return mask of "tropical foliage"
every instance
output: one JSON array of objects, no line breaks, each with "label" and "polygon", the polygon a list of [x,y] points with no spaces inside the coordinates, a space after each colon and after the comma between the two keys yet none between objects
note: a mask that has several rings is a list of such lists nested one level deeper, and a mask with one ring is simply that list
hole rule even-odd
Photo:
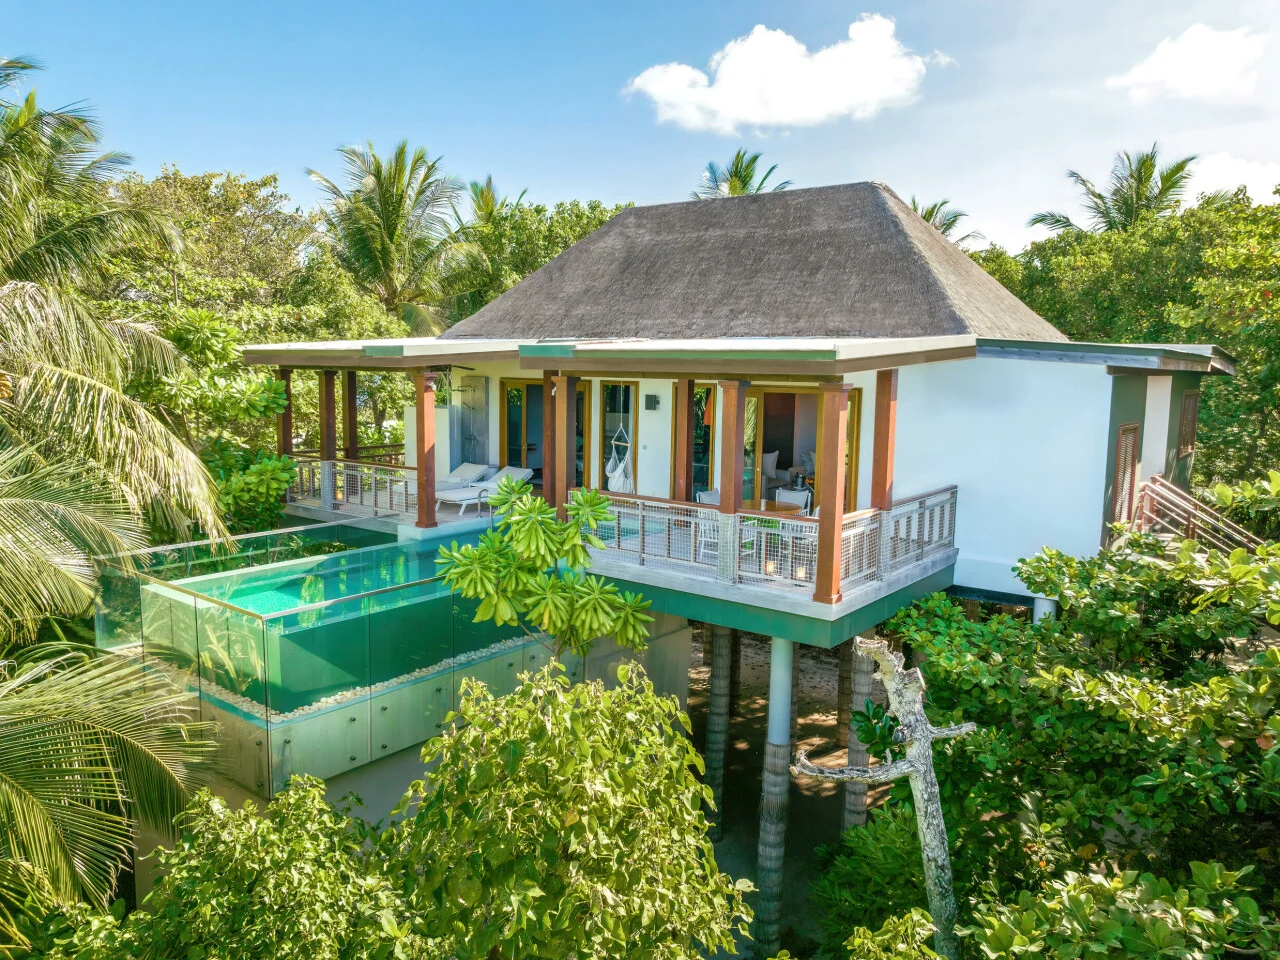
[{"label": "tropical foliage", "polygon": [[407,890],[416,928],[461,960],[542,956],[695,958],[730,946],[751,916],[741,897],[750,885],[731,881],[718,870],[701,805],[710,791],[697,779],[703,762],[688,738],[690,725],[674,698],[658,698],[638,667],[620,666],[617,687],[608,691],[600,681],[573,686],[554,663],[535,675],[526,675],[513,695],[496,700],[484,687],[467,681],[456,724],[422,751],[431,771],[401,802],[409,816],[383,839],[386,869]]},{"label": "tropical foliage", "polygon": [[699,200],[748,195],[784,190],[791,185],[791,181],[782,181],[770,187],[768,181],[777,169],[777,164],[760,173],[762,153],[749,153],[744,149],[738,149],[727,165],[722,166],[714,161],[708,163],[702,174],[700,185],[690,194],[691,199]]},{"label": "tropical foliage", "polygon": [[732,945],[751,917],[742,896],[750,887],[719,872],[701,808],[708,790],[697,779],[703,763],[689,740],[690,723],[673,698],[659,698],[638,667],[623,665],[612,690],[599,681],[571,686],[559,665],[525,676],[513,694],[495,699],[483,686],[467,680],[459,709],[444,733],[424,746],[425,778],[411,785],[390,827],[378,829],[324,803],[321,782],[298,778],[259,815],[251,805],[235,812],[205,791],[179,820],[182,842],[158,857],[164,873],[140,909],[126,918],[83,907],[48,906],[23,927],[42,956],[83,960],[179,956],[364,958],[455,957],[461,960],[539,956],[696,958]]},{"label": "tropical foliage", "polygon": [[203,774],[211,769],[217,748],[211,725],[194,724],[188,695],[124,658],[34,645],[5,663],[0,679],[0,875],[0,940],[10,945],[23,943],[22,916],[34,905],[87,901],[101,909],[113,894],[118,871],[132,856],[135,823],[166,834]]},{"label": "tropical foliage", "polygon": [[[1083,206],[1088,216],[1087,228],[1080,228],[1066,213],[1047,211],[1033,215],[1028,222],[1029,226],[1045,226],[1055,231],[1070,230],[1119,231],[1128,230],[1144,219],[1174,212],[1190,184],[1195,155],[1186,156],[1160,167],[1158,145],[1154,144],[1149,150],[1132,153],[1125,151],[1117,152],[1107,186],[1102,189],[1075,170],[1068,171],[1067,176],[1083,193]],[[1220,195],[1214,195],[1213,200],[1225,199]]]},{"label": "tropical foliage", "polygon": [[911,207],[922,219],[958,245],[963,247],[969,243],[985,239],[981,231],[971,231],[958,237],[953,236],[960,222],[968,216],[966,212],[950,205],[950,201],[946,198],[923,206],[913,195],[910,201]]},{"label": "tropical foliage", "polygon": [[[46,111],[31,92],[14,104],[3,100],[0,88],[0,437],[0,478],[11,498],[0,511],[0,545],[8,575],[0,579],[0,628],[7,637],[30,632],[43,614],[83,614],[95,590],[91,557],[137,544],[152,523],[180,531],[194,522],[215,535],[222,532],[213,483],[197,456],[148,405],[129,394],[129,384],[140,377],[180,376],[185,362],[151,324],[105,314],[84,297],[80,290],[100,277],[104,258],[125,242],[161,246],[177,242],[156,211],[107,194],[107,181],[127,158],[97,152],[98,130],[91,118],[76,110]],[[12,86],[30,65],[6,60],[0,78]]]},{"label": "tropical foliage", "polygon": [[529,483],[505,478],[489,501],[497,520],[493,529],[483,532],[477,545],[441,547],[438,563],[443,580],[460,596],[481,601],[474,620],[521,627],[559,656],[569,651],[582,657],[598,638],[610,635],[623,648],[640,649],[648,642],[649,602],[603,578],[584,572],[590,565],[589,546],[604,546],[593,532],[610,517],[607,498],[595,490],[576,489],[565,509],[565,520],[542,498],[534,495]]},{"label": "tropical foliage", "polygon": [[109,914],[83,908],[55,908],[27,926],[34,953],[55,960],[123,960],[165,957],[219,957],[228,960],[257,960],[266,956],[282,960],[367,960],[433,956],[410,930],[407,907],[397,887],[379,873],[367,850],[363,825],[325,802],[323,782],[310,778],[297,778],[260,813],[250,801],[237,811],[206,790],[200,792],[178,822],[182,839],[171,849],[156,854],[162,875],[140,909],[123,918],[120,905]]},{"label": "tropical foliage", "polygon": [[458,227],[455,212],[464,190],[460,181],[441,172],[440,158],[430,158],[424,146],[410,151],[406,141],[400,141],[386,158],[378,156],[371,143],[364,148],[346,147],[340,151],[346,169],[343,186],[314,171],[309,171],[329,199],[324,212],[325,238],[332,246],[340,263],[350,272],[362,290],[376,296],[390,316],[399,317],[419,334],[440,332],[445,322],[444,304],[452,297],[467,292],[459,282],[470,267],[484,265],[484,252]]}]

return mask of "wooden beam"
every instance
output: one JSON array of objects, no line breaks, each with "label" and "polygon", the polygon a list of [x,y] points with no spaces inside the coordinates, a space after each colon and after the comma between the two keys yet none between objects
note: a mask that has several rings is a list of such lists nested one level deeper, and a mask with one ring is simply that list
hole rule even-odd
[{"label": "wooden beam", "polygon": [[564,507],[568,500],[570,490],[574,483],[576,471],[576,436],[577,398],[578,377],[557,375],[553,379],[554,383],[555,415],[555,489],[552,500],[562,520],[566,516]]},{"label": "wooden beam", "polygon": [[344,455],[347,459],[355,460],[359,458],[358,413],[357,400],[357,375],[355,370],[349,370],[345,372],[343,395],[343,433]]},{"label": "wooden beam", "polygon": [[718,382],[722,409],[721,420],[719,476],[720,513],[736,514],[742,506],[742,498],[746,393],[751,383],[738,380],[723,380]]},{"label": "wooden beam", "polygon": [[694,500],[693,468],[695,423],[694,380],[690,379],[680,379],[676,381],[675,402],[673,485],[673,498],[678,501],[690,502]]},{"label": "wooden beam", "polygon": [[282,456],[293,456],[293,419],[292,396],[292,369],[282,367],[277,372],[277,379],[282,380],[285,386],[285,408],[277,417],[277,455]]},{"label": "wooden beam", "polygon": [[887,511],[893,504],[893,493],[898,369],[878,370],[876,383],[871,490],[871,507]]},{"label": "wooden beam", "polygon": [[332,370],[323,370],[320,374],[319,404],[318,409],[320,425],[320,440],[319,451],[321,460],[337,460],[335,389],[336,372]]},{"label": "wooden beam", "polygon": [[819,519],[814,601],[833,605],[841,600],[841,557],[845,486],[849,386],[845,384],[831,384],[822,386],[820,420],[822,435],[819,446],[823,455],[818,465],[818,486],[824,495]]},{"label": "wooden beam", "polygon": [[435,395],[436,379],[434,374],[423,371],[414,374],[415,397],[416,471],[417,515],[416,526],[420,528],[433,528],[437,526],[435,490],[436,478],[435,425]]},{"label": "wooden beam", "polygon": [[[542,383],[542,436],[540,440],[542,447],[542,495],[550,504],[555,496],[558,468],[556,434],[555,379],[558,371],[545,371]],[[551,504],[558,507],[558,503]]]}]

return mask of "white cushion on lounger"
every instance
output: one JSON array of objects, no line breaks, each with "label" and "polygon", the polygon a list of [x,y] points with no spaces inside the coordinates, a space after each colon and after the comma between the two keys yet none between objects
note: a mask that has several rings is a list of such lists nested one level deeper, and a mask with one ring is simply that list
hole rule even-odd
[{"label": "white cushion on lounger", "polygon": [[443,477],[437,479],[436,486],[436,491],[460,489],[477,482],[481,481],[489,469],[487,465],[470,463],[464,463]]},{"label": "white cushion on lounger", "polygon": [[483,496],[487,497],[495,492],[500,481],[506,477],[512,477],[517,480],[527,480],[531,478],[534,470],[527,468],[504,467],[488,480],[459,489],[438,491],[437,496],[438,501],[457,504],[465,504],[478,501]]}]

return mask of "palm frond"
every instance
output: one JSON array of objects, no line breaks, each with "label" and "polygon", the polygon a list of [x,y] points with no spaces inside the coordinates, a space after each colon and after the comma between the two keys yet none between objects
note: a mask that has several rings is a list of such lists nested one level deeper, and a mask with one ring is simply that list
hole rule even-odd
[{"label": "palm frond", "polygon": [[0,450],[0,550],[5,558],[5,576],[0,579],[0,634],[22,634],[41,617],[58,614],[70,616],[83,615],[96,594],[96,569],[92,557],[118,553],[145,545],[142,520],[102,472],[90,464],[40,459],[30,449]]},{"label": "palm frond", "polygon": [[211,762],[217,748],[208,725],[193,723],[190,695],[178,690],[162,676],[116,655],[68,652],[59,646],[41,660],[29,655],[0,680],[0,835],[6,842],[5,857],[26,862],[46,873],[55,892],[65,898],[82,896],[103,905],[111,890],[119,863],[127,853],[132,837],[131,818],[163,830],[168,828]]}]

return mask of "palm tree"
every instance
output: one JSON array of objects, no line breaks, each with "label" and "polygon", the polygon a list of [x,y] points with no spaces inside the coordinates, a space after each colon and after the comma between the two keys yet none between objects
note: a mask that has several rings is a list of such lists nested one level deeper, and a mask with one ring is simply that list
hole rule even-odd
[{"label": "palm tree", "polygon": [[[107,180],[128,158],[95,152],[99,134],[93,120],[77,110],[44,111],[30,93],[18,103],[0,99],[0,454],[0,480],[8,494],[0,503],[0,551],[7,575],[0,579],[0,640],[31,630],[43,615],[82,615],[96,590],[92,556],[138,542],[152,523],[182,532],[194,521],[213,536],[224,535],[214,484],[198,457],[145,404],[128,395],[125,387],[136,377],[162,377],[179,372],[183,361],[170,343],[144,324],[98,315],[76,290],[97,275],[105,259],[123,242],[175,243],[167,225],[152,212],[112,198]],[[12,85],[32,64],[27,60],[0,61],[0,79]]]},{"label": "palm tree", "polygon": [[410,153],[406,140],[400,142],[386,159],[378,156],[370,143],[365,148],[347,147],[340,150],[346,165],[345,188],[311,169],[307,172],[326,192],[330,202],[324,213],[328,238],[335,246],[338,258],[364,290],[376,296],[390,315],[399,316],[420,332],[439,332],[444,324],[444,303],[461,293],[468,268],[485,263],[483,251],[465,236],[457,221],[457,205],[463,191],[460,181],[441,172],[439,157],[431,159],[423,146]]},{"label": "palm tree", "polygon": [[728,164],[723,167],[713,161],[708,163],[702,174],[702,184],[691,193],[691,199],[698,200],[757,194],[767,190],[776,191],[784,190],[791,185],[791,181],[784,181],[772,187],[765,186],[777,167],[776,163],[764,172],[762,176],[756,176],[762,153],[748,154],[745,149],[739,149]]},{"label": "palm tree", "polygon": [[[119,866],[132,852],[135,822],[167,833],[218,750],[211,725],[191,723],[190,697],[156,673],[145,671],[124,657],[43,644],[23,650],[0,671],[0,935],[11,944],[22,942],[13,922],[16,915],[42,902],[86,900],[104,907],[113,890]],[[24,903],[21,894],[34,894],[36,904]]]},{"label": "palm tree", "polygon": [[[1198,157],[1190,154],[1160,168],[1158,145],[1153,144],[1150,150],[1133,153],[1123,151],[1116,154],[1108,184],[1104,190],[1075,170],[1068,171],[1067,175],[1084,193],[1083,206],[1088,215],[1088,226],[1080,227],[1065,213],[1050,211],[1038,212],[1028,222],[1029,226],[1043,225],[1054,231],[1087,229],[1096,232],[1127,230],[1144,218],[1162,216],[1176,210],[1191,181],[1191,166]],[[1215,203],[1225,195],[1211,194],[1204,199]]]},{"label": "palm tree", "polygon": [[971,231],[958,238],[951,237],[960,221],[968,216],[965,211],[949,206],[950,202],[947,198],[922,207],[913,194],[910,202],[911,208],[927,223],[934,227],[944,236],[963,247],[966,243],[986,239],[980,231]]},{"label": "palm tree", "polygon": [[470,181],[469,188],[471,203],[471,224],[488,225],[503,213],[521,206],[527,190],[521,192],[514,202],[507,197],[499,197],[491,174],[483,181]]}]

